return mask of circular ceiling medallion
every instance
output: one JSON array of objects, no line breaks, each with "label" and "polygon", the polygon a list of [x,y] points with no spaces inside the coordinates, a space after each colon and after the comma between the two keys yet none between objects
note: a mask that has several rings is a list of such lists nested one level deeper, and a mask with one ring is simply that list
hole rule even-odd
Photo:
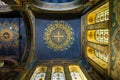
[{"label": "circular ceiling medallion", "polygon": [[19,44],[18,42],[19,36],[19,28],[17,24],[18,23],[14,23],[4,22],[5,23],[0,23],[0,44],[2,45],[2,49],[4,47],[5,48],[12,47],[13,48],[17,48]]},{"label": "circular ceiling medallion", "polygon": [[73,43],[74,37],[73,39],[74,32],[73,34],[73,29],[71,28],[69,24],[68,24],[63,21],[55,21],[51,23],[50,23],[46,29],[45,28],[44,38],[46,45],[47,43],[48,48],[53,49],[55,50],[53,51],[60,51],[67,50],[69,47],[70,49],[70,47]]},{"label": "circular ceiling medallion", "polygon": [[13,34],[11,30],[7,29],[2,29],[4,30],[0,31],[0,40],[4,42],[8,42],[12,40],[13,36]]},{"label": "circular ceiling medallion", "polygon": [[115,53],[120,53],[120,27],[119,27],[114,31],[112,39],[112,43],[113,49]]}]

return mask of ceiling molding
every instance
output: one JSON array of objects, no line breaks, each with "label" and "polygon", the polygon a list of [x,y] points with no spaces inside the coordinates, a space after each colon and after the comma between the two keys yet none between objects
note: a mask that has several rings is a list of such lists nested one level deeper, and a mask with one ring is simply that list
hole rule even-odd
[{"label": "ceiling molding", "polygon": [[78,10],[79,9],[80,9],[80,11],[83,6],[82,2],[80,0],[76,0],[71,2],[61,3],[53,3],[45,2],[37,0],[31,0],[31,6],[38,8],[40,10],[42,10],[50,12],[50,11],[53,12],[59,12],[72,11],[76,9]]}]

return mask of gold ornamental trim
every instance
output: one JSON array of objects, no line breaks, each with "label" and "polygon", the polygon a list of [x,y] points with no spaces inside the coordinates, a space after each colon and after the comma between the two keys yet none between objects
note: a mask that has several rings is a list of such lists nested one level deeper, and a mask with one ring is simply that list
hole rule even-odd
[{"label": "gold ornamental trim", "polygon": [[6,22],[0,23],[0,48],[4,48],[2,47],[7,48],[9,47],[16,48],[19,46],[19,39],[18,41],[19,37],[19,28],[18,23],[14,22],[8,23],[10,22],[4,21]]},{"label": "gold ornamental trim", "polygon": [[11,32],[9,29],[5,29],[1,31],[0,34],[0,39],[5,42],[8,42],[12,40],[13,36],[12,30]]}]

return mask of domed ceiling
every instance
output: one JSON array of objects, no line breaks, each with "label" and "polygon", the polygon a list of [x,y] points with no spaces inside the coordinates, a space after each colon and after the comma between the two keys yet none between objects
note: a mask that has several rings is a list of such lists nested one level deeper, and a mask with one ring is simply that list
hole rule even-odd
[{"label": "domed ceiling", "polygon": [[57,12],[63,12],[67,11],[76,10],[76,8],[78,12],[79,11],[83,10],[83,9],[85,5],[89,0],[29,0],[33,7],[38,8],[40,10],[50,11]]}]

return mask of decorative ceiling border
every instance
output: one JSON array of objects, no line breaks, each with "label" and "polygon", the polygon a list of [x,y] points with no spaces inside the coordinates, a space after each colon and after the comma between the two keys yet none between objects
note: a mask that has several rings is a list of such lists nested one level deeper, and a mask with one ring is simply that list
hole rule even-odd
[{"label": "decorative ceiling border", "polygon": [[71,2],[63,3],[53,3],[45,2],[38,0],[31,0],[29,1],[33,4],[32,5],[42,10],[53,11],[67,11],[80,8],[84,6],[83,5],[80,0],[76,0]]}]

